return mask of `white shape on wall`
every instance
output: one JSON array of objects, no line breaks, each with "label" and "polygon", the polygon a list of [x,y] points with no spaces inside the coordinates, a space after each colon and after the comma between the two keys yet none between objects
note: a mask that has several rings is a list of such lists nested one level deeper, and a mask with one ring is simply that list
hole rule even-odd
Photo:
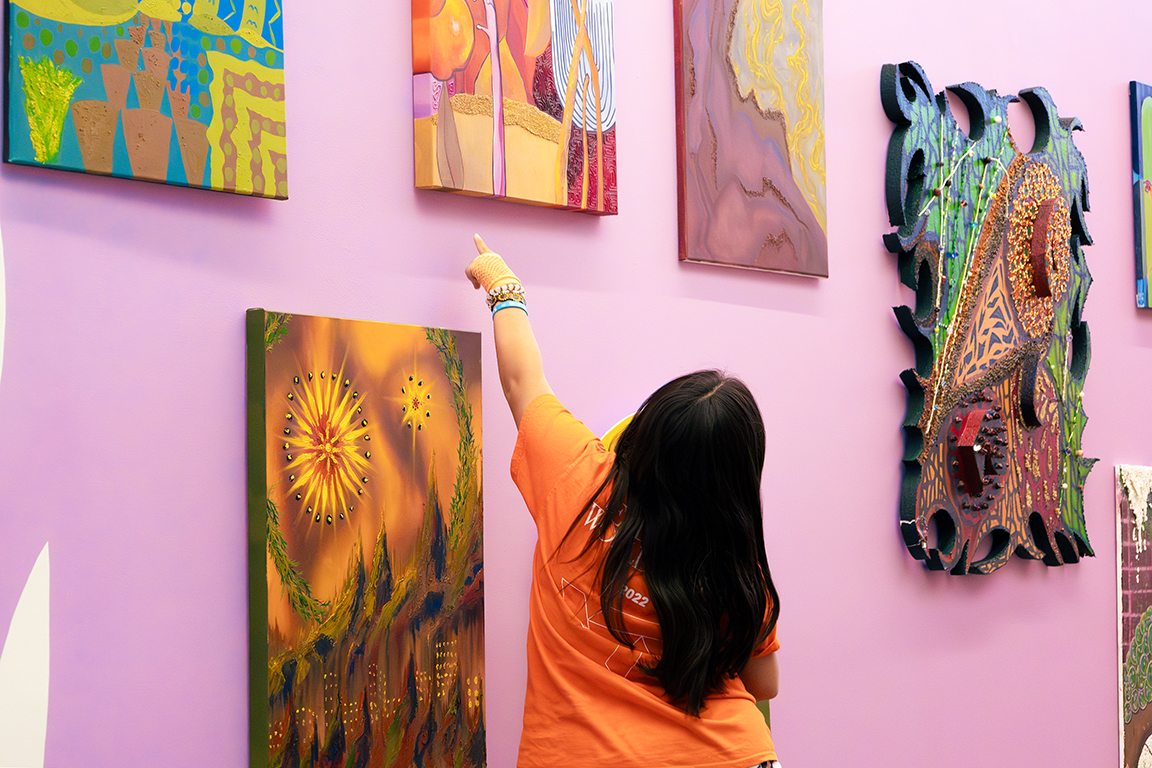
[{"label": "white shape on wall", "polygon": [[49,550],[47,542],[38,557],[28,578],[12,618],[6,640],[0,652],[0,768],[43,768],[44,762],[48,711],[49,677]]},{"label": "white shape on wall", "polygon": [[1148,536],[1152,514],[1152,508],[1149,504],[1149,498],[1152,494],[1152,467],[1129,465],[1118,465],[1118,474],[1128,498],[1130,508],[1133,518],[1132,536],[1136,545],[1136,554],[1141,554],[1148,545]]}]

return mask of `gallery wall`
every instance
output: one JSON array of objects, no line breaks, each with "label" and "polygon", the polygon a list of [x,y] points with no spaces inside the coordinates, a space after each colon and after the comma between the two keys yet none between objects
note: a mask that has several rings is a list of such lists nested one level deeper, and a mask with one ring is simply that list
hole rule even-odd
[{"label": "gallery wall", "polygon": [[[410,28],[402,6],[347,0],[338,16],[324,3],[285,4],[290,200],[280,202],[7,165],[0,167],[0,228],[3,236],[0,399],[0,633],[7,625],[38,554],[50,543],[50,682],[45,766],[246,766],[248,745],[244,312],[248,307],[482,331],[484,335],[483,416],[488,757],[495,768],[514,765],[523,705],[526,608],[534,530],[507,471],[516,433],[498,384],[487,310],[462,275],[478,231],[522,276],[551,386],[593,430],[604,431],[665,380],[684,371],[716,365],[746,379],[770,425],[764,493],[768,552],[781,598],[781,694],[771,707],[776,745],[787,768],[839,765],[1116,765],[1118,756],[1113,465],[1152,464],[1152,421],[1144,394],[1152,373],[1152,312],[1135,310],[1127,82],[1152,79],[1144,38],[1152,12],[1140,5],[972,1],[961,7],[896,0],[882,4],[826,0],[824,10],[829,279],[812,279],[677,263],[672,15],[668,3],[628,0],[615,6],[619,216],[600,218],[413,189]],[[1096,556],[1059,569],[1017,559],[989,576],[954,577],[926,570],[905,551],[896,523],[905,393],[897,374],[914,360],[890,308],[912,300],[880,238],[889,229],[883,202],[885,152],[891,129],[877,96],[880,66],[909,59],[922,64],[936,89],[968,79],[1003,92],[1044,85],[1064,115],[1084,122],[1075,139],[1089,166],[1092,289],[1086,307],[1093,352],[1085,393],[1085,452],[1101,459],[1085,485],[1087,528]],[[1022,137],[1030,131],[1023,109],[1011,121]]]}]

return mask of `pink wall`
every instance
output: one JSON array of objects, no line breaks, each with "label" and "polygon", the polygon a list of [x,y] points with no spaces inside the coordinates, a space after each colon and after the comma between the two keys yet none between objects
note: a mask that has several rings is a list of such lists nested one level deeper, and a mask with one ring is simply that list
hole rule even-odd
[{"label": "pink wall", "polygon": [[[1152,464],[1152,415],[1140,403],[1152,374],[1152,313],[1134,309],[1127,81],[1152,78],[1145,42],[1152,11],[1133,4],[1097,3],[1074,11],[1041,0],[975,0],[951,9],[912,0],[825,3],[830,280],[813,280],[677,263],[671,13],[667,3],[621,0],[615,9],[620,216],[600,219],[412,189],[408,23],[402,5],[350,0],[335,29],[330,3],[294,3],[287,9],[290,202],[279,203],[8,166],[0,167],[7,323],[0,393],[0,631],[45,540],[52,544],[52,663],[46,766],[245,766],[246,760],[245,428],[243,311],[248,307],[479,330],[485,334],[484,390],[489,759],[498,768],[514,764],[522,706],[526,601],[534,530],[506,471],[515,435],[497,384],[487,311],[461,275],[476,230],[509,259],[529,288],[532,315],[554,389],[595,430],[605,430],[663,380],[701,366],[724,366],[750,383],[772,423],[765,491],[769,556],[782,597],[782,693],[773,708],[778,747],[788,768],[837,764],[954,767],[1117,764],[1115,561],[1112,467],[1116,462]],[[913,360],[889,308],[911,300],[879,238],[889,230],[882,197],[888,124],[877,97],[880,65],[912,58],[924,66],[935,88],[969,79],[1003,91],[1045,85],[1065,116],[1080,116],[1087,130],[1075,138],[1090,167],[1093,288],[1086,307],[1094,353],[1086,390],[1086,452],[1102,459],[1086,485],[1088,531],[1098,557],[1061,569],[1017,560],[989,577],[954,578],[926,571],[907,555],[896,527],[904,391],[896,375]]]}]

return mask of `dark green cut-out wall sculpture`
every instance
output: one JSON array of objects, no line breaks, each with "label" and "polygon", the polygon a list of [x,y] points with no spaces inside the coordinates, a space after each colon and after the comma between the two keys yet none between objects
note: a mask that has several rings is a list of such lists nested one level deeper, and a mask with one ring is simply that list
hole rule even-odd
[{"label": "dark green cut-out wall sculpture", "polygon": [[[907,62],[881,68],[881,100],[894,127],[888,149],[885,198],[893,232],[883,237],[888,250],[896,254],[901,281],[916,293],[911,305],[894,308],[899,325],[912,342],[916,365],[900,374],[908,393],[899,524],[909,552],[931,569],[959,574],[992,572],[1015,554],[1056,566],[1094,555],[1085,529],[1083,484],[1096,459],[1085,458],[1080,442],[1087,419],[1080,398],[1090,358],[1090,335],[1082,314],[1091,279],[1081,247],[1092,243],[1083,218],[1089,207],[1086,164],[1071,137],[1081,126],[1077,118],[1060,118],[1051,96],[1041,87],[1003,96],[970,82],[948,87],[969,116],[967,134],[959,127],[945,92],[934,93],[921,66]],[[1035,140],[1031,149],[1017,147],[1008,124],[1008,103],[1022,100],[1035,120]]]}]

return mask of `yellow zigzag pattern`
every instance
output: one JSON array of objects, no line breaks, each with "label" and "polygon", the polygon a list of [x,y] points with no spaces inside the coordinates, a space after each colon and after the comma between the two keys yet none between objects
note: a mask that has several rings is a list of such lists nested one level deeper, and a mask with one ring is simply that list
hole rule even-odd
[{"label": "yellow zigzag pattern", "polygon": [[212,51],[207,54],[213,77],[210,89],[214,111],[207,135],[211,148],[211,185],[213,189],[287,199],[287,187],[284,84],[283,70],[269,68],[252,61],[243,62],[222,53]]}]

